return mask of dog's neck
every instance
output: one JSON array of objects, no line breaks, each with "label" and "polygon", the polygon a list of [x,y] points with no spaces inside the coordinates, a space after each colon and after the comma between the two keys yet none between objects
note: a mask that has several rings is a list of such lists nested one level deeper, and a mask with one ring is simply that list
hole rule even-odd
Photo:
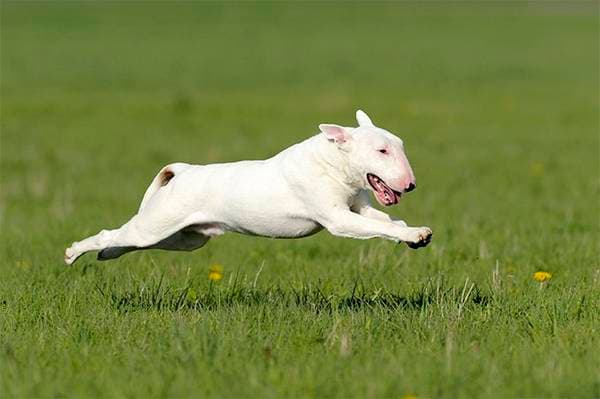
[{"label": "dog's neck", "polygon": [[350,196],[355,196],[363,187],[362,177],[356,171],[352,170],[350,162],[348,162],[349,152],[337,147],[334,143],[329,142],[323,135],[319,134],[313,138],[316,144],[314,153],[315,161],[319,164],[326,175],[344,187]]}]

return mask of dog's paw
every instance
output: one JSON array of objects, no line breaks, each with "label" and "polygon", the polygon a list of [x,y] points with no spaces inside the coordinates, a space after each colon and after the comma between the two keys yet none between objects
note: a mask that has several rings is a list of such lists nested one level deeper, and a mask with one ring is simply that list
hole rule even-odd
[{"label": "dog's paw", "polygon": [[65,250],[64,257],[65,264],[70,266],[78,257],[78,256],[77,252],[72,248],[74,247],[70,247]]},{"label": "dog's paw", "polygon": [[420,227],[416,228],[413,228],[411,232],[411,237],[406,243],[410,248],[414,249],[418,249],[418,248],[427,246],[431,242],[432,234],[432,230],[427,227]]}]

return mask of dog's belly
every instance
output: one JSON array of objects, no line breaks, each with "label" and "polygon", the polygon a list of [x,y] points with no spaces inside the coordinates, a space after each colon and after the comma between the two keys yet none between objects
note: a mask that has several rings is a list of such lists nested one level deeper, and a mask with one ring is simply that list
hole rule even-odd
[{"label": "dog's belly", "polygon": [[232,223],[227,225],[227,230],[234,231],[240,233],[275,238],[299,238],[312,235],[322,230],[323,226],[318,223],[308,219],[295,217],[277,217],[273,218],[251,217],[240,223]]},{"label": "dog's belly", "polygon": [[269,235],[270,237],[281,238],[299,238],[309,236],[315,234],[323,229],[323,226],[316,222],[304,219],[294,219],[282,223],[280,227],[277,230],[274,235]]}]

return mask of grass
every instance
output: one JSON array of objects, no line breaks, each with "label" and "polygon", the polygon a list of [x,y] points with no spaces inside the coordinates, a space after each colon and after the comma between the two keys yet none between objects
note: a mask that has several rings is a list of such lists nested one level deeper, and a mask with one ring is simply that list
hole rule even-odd
[{"label": "grass", "polygon": [[[600,397],[600,312],[598,4],[594,3],[351,3],[149,3],[1,2],[1,162],[0,397],[403,397]],[[192,254],[157,252],[134,253],[103,264],[89,254],[70,269],[61,264],[66,245],[106,227],[117,227],[133,214],[149,181],[164,164],[174,161],[202,163],[266,157],[316,132],[318,122],[353,124],[353,111],[364,108],[376,122],[403,137],[420,186],[390,212],[411,224],[432,226],[435,239],[430,247],[415,252],[387,242],[342,240],[324,233],[301,240],[272,240],[227,234]],[[209,282],[209,266],[223,264],[224,280]],[[538,269],[553,273],[552,281],[541,285],[531,278]]]}]

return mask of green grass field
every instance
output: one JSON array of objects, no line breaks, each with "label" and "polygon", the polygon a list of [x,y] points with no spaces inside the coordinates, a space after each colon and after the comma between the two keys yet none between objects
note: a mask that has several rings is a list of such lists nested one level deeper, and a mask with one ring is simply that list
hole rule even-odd
[{"label": "green grass field", "polygon": [[[1,2],[1,134],[0,397],[325,397],[390,398],[600,397],[599,32],[598,3],[396,3],[149,3]],[[73,241],[123,223],[135,212],[146,187],[162,165],[175,161],[206,163],[266,157],[317,132],[319,122],[354,125],[354,110],[364,108],[376,123],[402,136],[420,187],[389,211],[413,225],[429,225],[435,233],[431,246],[417,251],[379,240],[363,241],[335,238],[324,232],[303,240],[272,240],[231,234],[212,240],[204,249],[191,253],[142,252],[101,264],[88,254],[71,268],[62,265],[63,249]],[[209,267],[222,264],[224,278],[216,283],[208,279]],[[531,277],[536,270],[553,273],[550,282],[541,285]]]}]

